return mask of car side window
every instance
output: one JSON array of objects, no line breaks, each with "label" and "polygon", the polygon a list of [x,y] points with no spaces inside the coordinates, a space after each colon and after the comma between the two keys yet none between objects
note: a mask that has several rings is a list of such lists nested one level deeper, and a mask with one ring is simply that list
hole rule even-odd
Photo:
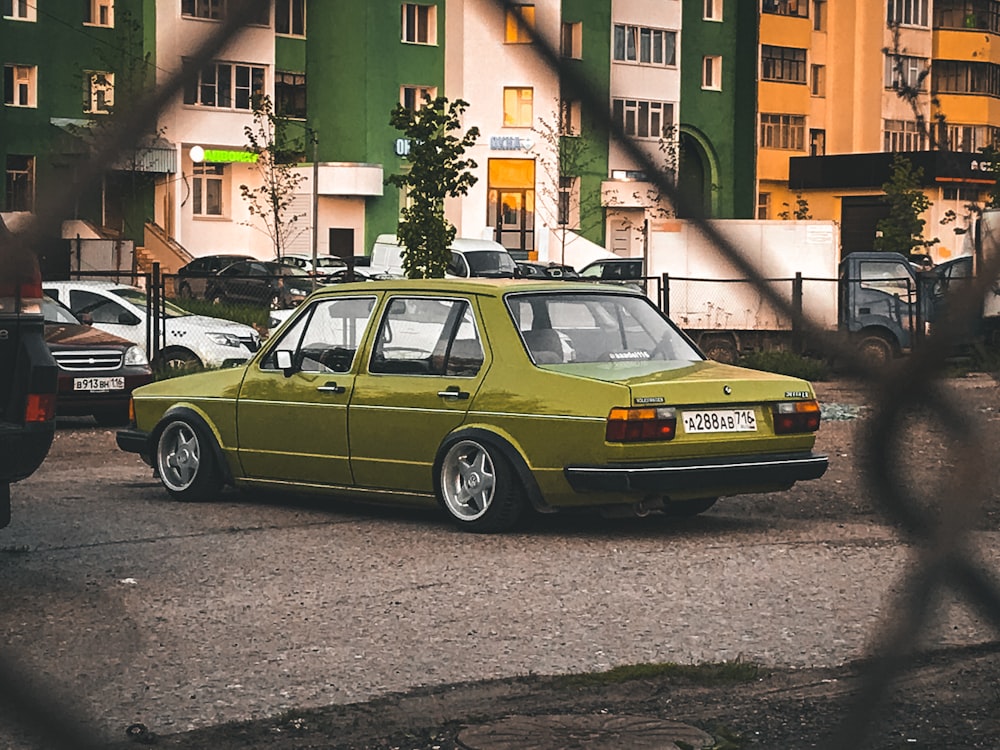
[{"label": "car side window", "polygon": [[123,306],[103,296],[92,292],[81,290],[70,290],[70,307],[76,315],[80,316],[86,314],[90,315],[94,324],[120,324],[125,320],[133,320],[135,316]]},{"label": "car side window", "polygon": [[305,372],[340,373],[352,371],[357,352],[364,337],[376,301],[374,297],[323,299],[311,305],[309,310],[303,313],[260,364],[263,369],[277,369],[276,353],[279,349],[293,351],[293,362],[296,368]]},{"label": "car side window", "polygon": [[584,278],[601,278],[603,273],[604,265],[597,265],[589,266],[580,272],[580,276]]},{"label": "car side window", "polygon": [[452,251],[451,254],[451,259],[446,269],[449,274],[460,277],[468,277],[469,275],[468,265],[464,257],[459,253]]},{"label": "car side window", "polygon": [[369,367],[370,372],[378,374],[397,374],[475,376],[483,364],[484,352],[472,310],[468,300],[412,297],[396,297],[390,301],[383,316]]}]

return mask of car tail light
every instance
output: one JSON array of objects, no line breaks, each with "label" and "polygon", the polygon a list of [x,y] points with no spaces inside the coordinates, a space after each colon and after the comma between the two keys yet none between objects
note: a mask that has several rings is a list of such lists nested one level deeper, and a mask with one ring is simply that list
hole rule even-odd
[{"label": "car tail light", "polygon": [[808,400],[804,401],[784,402],[773,404],[774,430],[776,434],[782,434],[799,433],[816,431],[819,427],[821,417],[819,403],[815,400]]},{"label": "car tail light", "polygon": [[25,422],[30,423],[47,422],[55,419],[56,394],[52,393],[28,393],[25,408]]},{"label": "car tail light", "polygon": [[606,428],[606,441],[611,442],[643,442],[672,440],[676,433],[676,410],[668,407],[648,408],[633,408],[617,407],[612,409],[609,415]]},{"label": "car tail light", "polygon": [[41,276],[34,270],[29,280],[12,280],[0,279],[0,312],[25,313],[41,314],[41,302],[43,294]]}]

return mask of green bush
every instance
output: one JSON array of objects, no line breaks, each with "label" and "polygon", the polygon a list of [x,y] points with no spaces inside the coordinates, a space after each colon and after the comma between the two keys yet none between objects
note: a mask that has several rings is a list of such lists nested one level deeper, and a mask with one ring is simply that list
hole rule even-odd
[{"label": "green bush", "polygon": [[787,351],[762,351],[745,354],[739,365],[754,369],[801,378],[810,381],[820,381],[830,379],[830,368],[828,363],[824,360],[806,357]]}]

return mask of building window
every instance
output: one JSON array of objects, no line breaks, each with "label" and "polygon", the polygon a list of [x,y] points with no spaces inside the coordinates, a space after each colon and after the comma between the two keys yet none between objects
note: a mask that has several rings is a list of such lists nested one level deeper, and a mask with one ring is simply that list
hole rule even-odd
[{"label": "building window", "polygon": [[810,129],[810,133],[809,156],[820,156],[825,155],[825,130],[821,129]]},{"label": "building window", "polygon": [[926,136],[916,121],[894,120],[884,120],[884,152],[923,151],[926,146]]},{"label": "building window", "polygon": [[813,31],[825,32],[827,23],[827,13],[826,0],[813,0]]},{"label": "building window", "polygon": [[885,53],[885,65],[884,84],[886,88],[894,89],[907,88],[913,90],[925,90],[924,82],[927,76],[928,66],[927,58]]},{"label": "building window", "polygon": [[504,39],[505,43],[527,44],[532,42],[531,32],[535,26],[535,6],[531,4],[509,6],[505,11],[505,24]]},{"label": "building window", "polygon": [[806,84],[806,49],[766,45],[761,45],[761,74],[762,80]]},{"label": "building window", "polygon": [[306,15],[305,0],[276,0],[275,7],[275,32],[278,34],[302,37],[306,36]]},{"label": "building window", "polygon": [[36,19],[36,0],[3,0],[3,18],[9,19],[34,22]]},{"label": "building window", "polygon": [[615,61],[661,66],[675,66],[677,33],[673,31],[621,24],[615,24],[614,29],[613,57]]},{"label": "building window", "polygon": [[504,87],[503,98],[503,105],[504,127],[533,127],[533,88]]},{"label": "building window", "polygon": [[1000,65],[993,63],[944,60],[934,60],[933,83],[934,93],[956,93],[983,94],[1000,98]]},{"label": "building window", "polygon": [[808,0],[763,0],[762,10],[764,13],[805,18],[808,18]]},{"label": "building window", "polygon": [[721,56],[705,56],[703,59],[702,76],[702,89],[711,90],[721,90],[722,86],[722,78],[721,74],[722,60]]},{"label": "building window", "polygon": [[975,203],[979,201],[979,190],[975,188],[943,187],[942,192],[942,196],[944,200],[961,201],[968,203]]},{"label": "building window", "polygon": [[968,30],[973,29],[1000,32],[1000,5],[994,0],[935,0],[933,11],[935,28]]},{"label": "building window", "polygon": [[757,202],[757,219],[765,220],[770,218],[770,211],[771,197],[770,193],[765,193],[758,193]]},{"label": "building window", "polygon": [[947,124],[947,150],[975,153],[984,148],[991,147],[996,148],[1000,141],[1000,128],[995,126],[975,125]]},{"label": "building window", "polygon": [[182,0],[181,6],[182,15],[197,18],[220,20],[224,18],[224,4],[223,0]]},{"label": "building window", "polygon": [[15,107],[28,107],[32,108],[37,106],[36,96],[37,82],[37,66],[5,64],[3,87],[5,105]]},{"label": "building window", "polygon": [[400,90],[400,104],[405,108],[411,111],[416,111],[424,107],[428,102],[432,102],[437,96],[437,88],[424,86],[402,86]]},{"label": "building window", "polygon": [[275,110],[278,115],[295,119],[305,119],[307,115],[306,78],[302,73],[285,72],[277,71],[275,75]]},{"label": "building window", "polygon": [[893,25],[928,27],[928,0],[888,0],[887,9],[887,24]]},{"label": "building window", "polygon": [[658,140],[664,137],[674,125],[673,117],[674,109],[674,103],[631,99],[613,99],[612,106],[612,114],[613,120],[621,129],[625,136],[634,138]]},{"label": "building window", "polygon": [[582,104],[580,100],[562,100],[560,103],[560,129],[559,134],[565,136],[580,136],[582,127]]},{"label": "building window", "polygon": [[402,11],[401,41],[407,43],[430,45],[436,45],[437,19],[437,6],[411,3],[403,3]]},{"label": "building window", "polygon": [[564,58],[577,59],[582,59],[582,22],[565,22],[562,24],[561,43],[561,54]]},{"label": "building window", "polygon": [[703,13],[703,20],[719,21],[723,21],[723,14],[722,10],[723,0],[704,0]]},{"label": "building window", "polygon": [[224,164],[202,163],[195,163],[193,169],[194,175],[192,183],[192,210],[194,215],[201,216],[222,216],[222,207],[223,184],[225,173]]},{"label": "building window", "polygon": [[85,24],[104,27],[114,27],[114,0],[89,0],[88,7],[88,17]]},{"label": "building window", "polygon": [[265,68],[261,66],[221,63],[211,63],[200,70],[194,80],[185,85],[184,104],[212,107],[250,110],[253,106],[253,97],[264,94]]},{"label": "building window", "polygon": [[86,71],[84,79],[85,91],[84,112],[92,114],[109,114],[114,105],[114,74],[100,71]]},{"label": "building window", "polygon": [[26,211],[32,211],[34,207],[34,182],[35,160],[33,156],[8,154],[6,158],[6,188],[4,210],[9,212]]},{"label": "building window", "polygon": [[772,114],[761,114],[761,124],[760,147],[765,148],[805,151],[805,117],[800,115]]},{"label": "building window", "polygon": [[810,92],[813,97],[825,97],[825,65],[812,64],[810,68]]},{"label": "building window", "polygon": [[574,229],[580,228],[580,190],[581,180],[579,176],[560,175],[559,180],[557,225]]}]

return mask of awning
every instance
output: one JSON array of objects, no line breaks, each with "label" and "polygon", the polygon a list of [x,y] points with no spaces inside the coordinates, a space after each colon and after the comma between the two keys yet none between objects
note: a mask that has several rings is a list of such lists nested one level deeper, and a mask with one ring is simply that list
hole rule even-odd
[{"label": "awning", "polygon": [[[175,144],[159,136],[146,136],[139,140],[133,148],[123,149],[118,158],[110,167],[114,171],[172,174],[177,173],[177,150]],[[83,155],[90,152],[94,138],[94,121],[80,118],[51,118],[50,123],[72,137],[73,146],[66,144],[62,151],[68,154]]]}]

